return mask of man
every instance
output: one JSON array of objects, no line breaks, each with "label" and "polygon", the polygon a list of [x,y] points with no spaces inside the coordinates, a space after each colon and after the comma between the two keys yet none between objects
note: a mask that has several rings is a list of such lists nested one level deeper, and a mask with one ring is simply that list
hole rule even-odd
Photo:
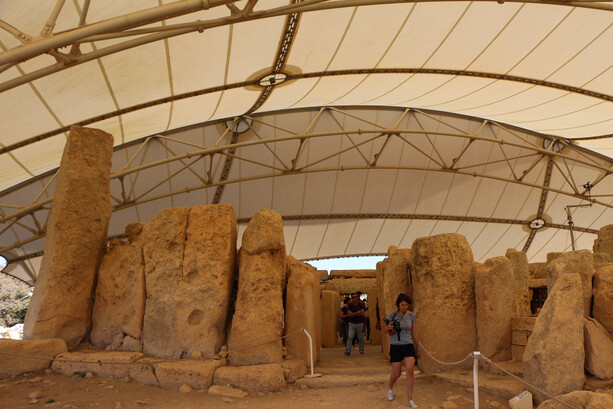
[{"label": "man", "polygon": [[364,326],[364,304],[359,299],[358,293],[352,293],[351,298],[347,306],[347,312],[346,316],[348,321],[348,336],[345,345],[345,353],[348,357],[351,353],[352,341],[357,334],[359,345],[359,350],[360,354],[364,354],[364,340],[363,336]]}]

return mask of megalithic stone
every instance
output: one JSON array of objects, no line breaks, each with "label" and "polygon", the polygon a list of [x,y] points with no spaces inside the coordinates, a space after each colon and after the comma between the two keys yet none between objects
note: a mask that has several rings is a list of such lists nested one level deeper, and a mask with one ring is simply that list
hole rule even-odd
[{"label": "megalithic stone", "polygon": [[24,339],[63,338],[69,348],[79,344],[90,327],[91,318],[92,292],[97,269],[106,246],[108,225],[111,215],[110,192],[110,173],[113,148],[113,136],[101,130],[71,126],[58,173],[55,192],[48,223],[43,257],[39,274],[25,320]]}]

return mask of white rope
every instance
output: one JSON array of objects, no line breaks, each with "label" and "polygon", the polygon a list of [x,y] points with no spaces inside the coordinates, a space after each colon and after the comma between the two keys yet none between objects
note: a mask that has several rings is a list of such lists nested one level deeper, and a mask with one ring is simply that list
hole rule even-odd
[{"label": "white rope", "polygon": [[423,342],[419,342],[419,348],[423,349],[434,361],[438,363],[443,365],[454,366],[462,363],[473,356],[472,352],[469,354],[464,358],[458,361],[452,362],[444,362],[439,360],[435,357],[433,355],[424,345]]},{"label": "white rope", "polygon": [[229,350],[228,353],[233,352],[233,353],[240,352],[245,350],[254,348],[270,343],[279,341],[284,338],[294,335],[298,333],[303,332],[302,328],[292,333],[284,335],[279,338],[263,342],[259,344],[254,345],[240,349],[236,350]]}]

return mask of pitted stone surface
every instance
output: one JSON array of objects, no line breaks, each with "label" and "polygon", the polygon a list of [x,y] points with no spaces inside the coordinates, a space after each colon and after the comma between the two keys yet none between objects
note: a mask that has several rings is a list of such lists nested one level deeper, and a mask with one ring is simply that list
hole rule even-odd
[{"label": "pitted stone surface", "polygon": [[[583,302],[581,276],[577,273],[571,273],[560,276],[556,281],[534,325],[533,332],[528,341],[523,357],[524,380],[554,396],[582,389],[585,381],[584,368],[585,357],[583,323]],[[532,391],[535,402],[540,403],[547,398],[536,390]]]},{"label": "pitted stone surface", "polygon": [[601,379],[613,379],[613,338],[604,327],[596,319],[584,317],[585,369],[591,374]]},{"label": "pitted stone surface", "polygon": [[529,270],[529,266],[526,253],[522,251],[518,251],[514,249],[508,249],[505,255],[511,262],[513,267],[515,292],[515,316],[528,316],[531,314],[530,301],[529,281],[530,275]]},{"label": "pitted stone surface", "polygon": [[330,348],[338,345],[338,337],[337,335],[339,323],[340,311],[339,307],[340,299],[339,295],[336,291],[323,290],[321,294],[321,339],[322,347]]},{"label": "pitted stone surface", "polygon": [[285,251],[285,246],[283,230],[283,224],[281,216],[276,212],[270,209],[260,209],[254,216],[249,223],[243,235],[242,242],[242,247],[247,253],[252,254],[259,253],[263,251],[274,250],[281,250]]},{"label": "pitted stone surface", "polygon": [[593,317],[596,319],[613,335],[613,266],[607,266],[597,270],[594,276],[593,285],[594,294],[593,303]]},{"label": "pitted stone surface", "polygon": [[196,389],[205,389],[212,385],[214,373],[222,364],[220,360],[202,361],[184,360],[173,362],[163,362],[156,365],[155,373],[160,386],[165,388],[174,389],[179,387],[184,384]]},{"label": "pitted stone surface", "polygon": [[554,259],[547,267],[547,280],[548,292],[551,292],[553,286],[558,278],[566,274],[578,273],[581,277],[583,287],[582,288],[584,312],[584,316],[591,316],[592,296],[592,284],[594,272],[594,261],[593,254],[587,249],[563,254]]},{"label": "pitted stone surface", "polygon": [[514,314],[514,297],[516,292],[509,284],[514,278],[513,266],[507,257],[498,257],[486,260],[485,265],[476,267],[475,274],[476,321],[478,340],[478,350],[493,361],[506,361],[511,359],[511,320]]},{"label": "pitted stone surface", "polygon": [[[413,244],[413,284],[415,311],[419,322],[424,322],[419,327],[420,339],[437,359],[444,362],[454,362],[464,358],[474,351],[476,344],[474,273],[475,266],[472,251],[465,237],[457,234],[443,234],[417,239]],[[436,372],[448,368],[436,362],[427,354],[422,354],[419,364],[420,369],[427,373]],[[465,366],[473,365],[469,359]]]}]

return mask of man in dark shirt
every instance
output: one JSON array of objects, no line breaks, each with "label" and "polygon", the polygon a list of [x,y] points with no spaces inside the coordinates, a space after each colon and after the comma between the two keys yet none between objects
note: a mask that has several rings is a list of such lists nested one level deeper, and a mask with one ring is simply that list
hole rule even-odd
[{"label": "man in dark shirt", "polygon": [[364,304],[362,304],[357,293],[353,293],[347,307],[348,335],[345,347],[345,354],[349,356],[351,353],[352,341],[355,335],[357,335],[360,355],[364,353],[364,341],[363,337],[364,325]]}]

